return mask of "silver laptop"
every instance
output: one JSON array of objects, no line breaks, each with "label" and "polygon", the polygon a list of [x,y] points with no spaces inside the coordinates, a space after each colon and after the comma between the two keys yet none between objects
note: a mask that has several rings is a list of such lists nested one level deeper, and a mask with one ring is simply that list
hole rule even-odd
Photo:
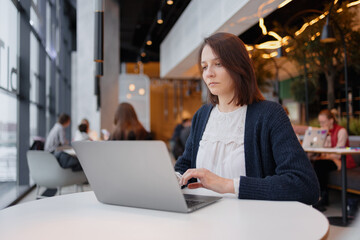
[{"label": "silver laptop", "polygon": [[316,128],[309,127],[306,131],[304,137],[303,142],[302,144],[303,148],[319,148],[323,147],[327,136],[328,131],[324,129]]},{"label": "silver laptop", "polygon": [[170,156],[164,142],[160,141],[80,141],[72,143],[73,147],[86,175],[90,185],[99,201],[103,203],[125,206],[170,211],[187,213],[213,203],[222,197],[194,195],[182,194],[179,184],[172,165]]}]

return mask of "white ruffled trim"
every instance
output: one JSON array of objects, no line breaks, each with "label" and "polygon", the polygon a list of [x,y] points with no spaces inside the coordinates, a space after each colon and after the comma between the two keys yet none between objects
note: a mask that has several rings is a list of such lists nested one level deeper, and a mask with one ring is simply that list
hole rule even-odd
[{"label": "white ruffled trim", "polygon": [[218,106],[216,106],[211,113],[210,117],[200,143],[203,141],[204,143],[207,142],[213,143],[220,142],[226,145],[231,143],[235,143],[238,145],[244,145],[244,130],[247,106],[243,106],[235,111],[228,113],[223,113],[219,111]]},{"label": "white ruffled trim", "polygon": [[203,137],[201,142],[206,143],[216,143],[220,142],[226,145],[233,143],[237,144],[238,145],[243,145],[244,143],[244,139],[243,134],[235,136],[215,136],[208,134],[204,133]]}]

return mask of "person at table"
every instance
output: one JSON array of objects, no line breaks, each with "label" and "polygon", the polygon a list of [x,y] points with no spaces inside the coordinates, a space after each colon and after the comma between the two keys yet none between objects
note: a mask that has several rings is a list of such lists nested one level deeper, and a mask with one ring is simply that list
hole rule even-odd
[{"label": "person at table", "polygon": [[84,123],[81,123],[78,127],[77,132],[76,130],[75,135],[73,141],[81,141],[92,140],[89,135],[88,132],[89,132],[89,128],[88,124]]},{"label": "person at table", "polygon": [[[80,124],[85,124],[87,126],[87,130],[86,132],[90,139],[90,140],[97,141],[98,139],[98,133],[94,130],[91,129],[90,126],[89,120],[85,118],[82,119]],[[79,132],[77,130],[75,134]]]},{"label": "person at table", "polygon": [[58,117],[58,121],[53,127],[50,131],[47,137],[45,142],[45,146],[44,150],[52,153],[56,151],[57,149],[58,148],[69,144],[69,142],[66,137],[66,134],[65,129],[70,125],[71,119],[69,115],[64,113]]},{"label": "person at table", "polygon": [[204,40],[199,53],[199,63],[201,67],[202,77],[207,86],[208,96],[211,103],[201,107],[193,117],[190,135],[186,143],[184,154],[177,160],[175,167],[180,185],[187,185],[189,189],[203,187],[219,193],[234,193],[241,199],[298,201],[308,204],[313,204],[319,200],[319,185],[313,168],[297,139],[288,117],[280,104],[274,102],[266,101],[258,88],[253,66],[243,42],[237,36],[227,33],[217,33]]},{"label": "person at table", "polygon": [[140,122],[132,105],[128,103],[124,102],[119,104],[114,118],[114,123],[115,127],[114,131],[110,134],[109,140],[151,140],[152,138],[151,134],[147,132],[143,126]]},{"label": "person at table", "polygon": [[191,128],[191,119],[189,118],[185,118],[180,124],[176,125],[171,139],[170,140],[170,144],[171,152],[172,152],[175,159],[178,159],[179,156],[181,156],[184,150],[185,143],[188,136],[187,133],[189,133],[189,129]]},{"label": "person at table", "polygon": [[[310,158],[313,162],[314,168],[318,178],[320,184],[321,194],[321,198],[315,207],[316,207],[320,210],[325,210],[324,206],[328,205],[328,192],[327,188],[329,172],[339,170],[341,169],[341,155],[335,154],[324,154],[310,156]],[[318,116],[318,120],[321,128],[327,129],[329,133],[324,143],[324,147],[329,147],[333,148],[338,147],[349,147],[349,143],[348,134],[345,128],[338,125],[336,118],[330,110],[326,109],[321,111]],[[356,167],[356,163],[351,155],[346,155],[346,168],[352,168]]]},{"label": "person at table", "polygon": [[58,121],[50,131],[45,143],[45,149],[43,150],[53,153],[57,160],[60,166],[65,169],[70,168],[74,171],[81,171],[82,169],[81,165],[77,157],[71,155],[63,151],[62,152],[62,147],[68,145],[69,143],[66,137],[65,129],[70,125],[71,119],[68,114],[63,113],[59,116]]}]

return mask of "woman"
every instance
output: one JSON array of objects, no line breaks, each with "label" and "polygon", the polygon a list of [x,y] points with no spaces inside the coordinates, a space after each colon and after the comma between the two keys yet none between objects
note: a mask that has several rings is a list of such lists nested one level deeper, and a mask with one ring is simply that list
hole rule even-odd
[{"label": "woman", "polygon": [[[217,33],[205,39],[199,53],[199,60],[203,78],[208,88],[208,94],[211,105],[206,105],[199,109],[193,118],[191,132],[186,144],[184,154],[176,161],[175,170],[182,175],[179,181],[180,185],[186,185],[190,188],[204,187],[219,193],[234,193],[241,199],[278,200],[292,200],[310,204],[317,202],[319,195],[319,188],[315,173],[307,157],[299,143],[288,118],[281,105],[273,102],[265,101],[257,85],[252,64],[243,42],[237,36],[227,33]],[[200,182],[194,182],[197,177]]]},{"label": "woman", "polygon": [[150,134],[148,133],[138,119],[135,111],[131,104],[127,103],[120,103],[116,111],[114,120],[115,128],[114,132],[110,135],[109,140],[150,140],[151,138]]},{"label": "woman", "polygon": [[75,133],[75,135],[73,139],[73,141],[80,141],[93,140],[89,137],[88,132],[88,125],[84,123],[82,123],[78,126],[78,130]]},{"label": "woman", "polygon": [[[329,172],[341,169],[341,155],[335,154],[322,154],[319,156],[310,158],[314,161],[314,168],[318,178],[320,184],[321,194],[321,199],[316,206],[319,209],[324,209],[323,205],[328,205],[328,193],[327,189],[328,179]],[[345,128],[338,125],[335,116],[330,110],[326,109],[321,111],[318,116],[318,120],[321,128],[328,130],[329,134],[325,140],[324,147],[349,147],[349,143],[348,134]],[[351,155],[346,155],[346,168],[352,168],[356,167],[356,163]]]}]

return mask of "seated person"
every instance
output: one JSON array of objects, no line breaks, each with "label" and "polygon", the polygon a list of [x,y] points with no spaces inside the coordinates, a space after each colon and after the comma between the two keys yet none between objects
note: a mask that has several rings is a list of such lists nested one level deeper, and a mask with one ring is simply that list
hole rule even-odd
[{"label": "seated person", "polygon": [[[319,202],[314,206],[321,210],[325,210],[324,206],[328,204],[328,192],[327,188],[328,180],[328,176],[330,171],[340,170],[342,166],[341,165],[341,155],[335,154],[326,154],[325,153],[318,155],[311,155],[310,158],[313,162],[314,168],[318,178],[320,184],[321,194],[321,198]],[[329,134],[325,140],[324,147],[349,147],[349,143],[348,134],[345,128],[338,125],[335,116],[327,109],[321,111],[318,116],[318,120],[321,128],[328,130]],[[346,164],[347,168],[352,168],[356,167],[356,163],[351,155],[346,155]]]},{"label": "seated person", "polygon": [[60,150],[60,148],[68,144],[66,137],[65,129],[70,125],[71,120],[69,115],[65,114],[61,114],[58,119],[58,121],[51,130],[46,140],[45,145],[45,150],[54,154],[58,161],[60,166],[63,168],[70,168],[74,171],[81,171],[82,169],[81,165],[77,158],[66,153]]},{"label": "seated person", "polygon": [[[92,130],[91,130],[89,121],[85,118],[82,119],[80,124],[85,124],[87,126],[87,130],[86,132],[90,139],[89,140],[97,141],[98,139],[98,135],[96,131]],[[78,131],[77,129],[76,134]]]},{"label": "seated person", "polygon": [[187,139],[184,154],[176,161],[175,168],[180,184],[189,188],[197,188],[202,187],[220,193],[233,193],[240,199],[274,200],[281,201],[298,201],[307,204],[313,204],[319,200],[319,185],[314,171],[292,128],[290,121],[281,105],[274,102],[266,101],[258,88],[251,60],[243,42],[235,35],[228,33],[217,33],[205,39],[200,48],[198,61],[201,67],[202,78],[207,86],[209,100],[211,104],[204,105],[194,115],[189,139]]},{"label": "seated person", "polygon": [[137,117],[136,113],[132,105],[128,103],[122,103],[118,105],[114,120],[115,127],[114,131],[110,134],[109,140],[151,140],[152,138],[151,134],[147,132],[143,126],[139,121]]},{"label": "seated person", "polygon": [[47,137],[45,142],[45,146],[44,150],[52,153],[56,151],[57,148],[70,144],[66,138],[66,134],[65,129],[70,125],[71,119],[69,115],[64,113],[59,116],[58,121],[53,127],[50,131]]},{"label": "seated person", "polygon": [[88,129],[89,131],[88,125],[84,123],[82,123],[78,126],[78,130],[75,133],[75,135],[73,141],[77,141],[92,140],[88,134]]},{"label": "seated person", "polygon": [[188,136],[190,132],[189,130],[191,127],[191,119],[187,118],[183,120],[181,124],[179,124],[175,127],[173,135],[170,141],[171,152],[173,153],[175,159],[182,155],[183,152],[185,147],[185,143]]}]

